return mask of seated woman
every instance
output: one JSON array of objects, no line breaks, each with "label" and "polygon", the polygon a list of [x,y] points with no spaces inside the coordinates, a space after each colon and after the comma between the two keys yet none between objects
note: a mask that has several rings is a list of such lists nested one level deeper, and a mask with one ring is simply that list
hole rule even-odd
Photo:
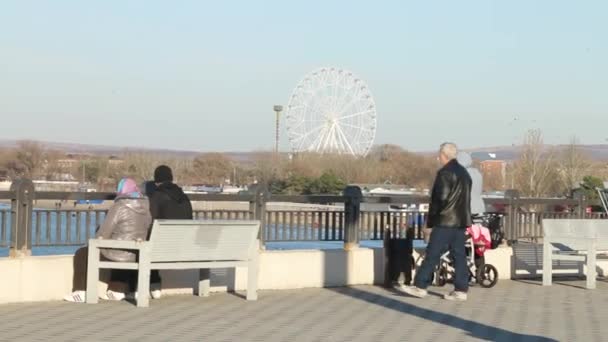
[{"label": "seated woman", "polygon": [[[149,208],[149,201],[139,190],[135,181],[129,178],[125,178],[120,181],[117,190],[117,196],[114,203],[108,212],[101,226],[96,233],[96,238],[119,240],[146,240],[151,226],[152,220]],[[135,270],[112,270],[107,293],[107,298],[102,297],[102,299],[117,300],[123,300],[128,292],[134,291],[137,279]],[[71,302],[85,302],[86,275],[88,248],[84,247],[77,251],[74,257],[74,267],[73,292],[63,298]],[[131,262],[136,261],[136,253],[131,251],[112,249],[101,249],[101,259],[122,262]]]}]

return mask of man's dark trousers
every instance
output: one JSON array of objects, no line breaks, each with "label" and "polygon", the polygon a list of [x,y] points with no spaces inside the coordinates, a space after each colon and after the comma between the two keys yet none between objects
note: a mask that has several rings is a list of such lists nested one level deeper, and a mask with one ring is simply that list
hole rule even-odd
[{"label": "man's dark trousers", "polygon": [[468,292],[469,276],[465,245],[465,229],[438,226],[433,228],[427,248],[425,257],[420,268],[417,270],[414,281],[414,285],[421,289],[425,289],[431,284],[434,271],[440,260],[441,254],[449,250],[454,261],[455,275],[454,283],[455,291]]}]

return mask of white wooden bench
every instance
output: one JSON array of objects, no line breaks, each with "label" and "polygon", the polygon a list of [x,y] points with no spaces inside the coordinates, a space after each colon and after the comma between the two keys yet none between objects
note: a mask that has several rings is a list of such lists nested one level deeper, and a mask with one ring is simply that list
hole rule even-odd
[{"label": "white wooden bench", "polygon": [[586,287],[593,290],[596,286],[596,260],[598,251],[608,251],[608,220],[592,219],[543,219],[542,223],[543,227],[543,286],[550,286],[552,282],[552,266],[553,260],[563,260],[583,262],[586,266],[587,270],[586,275]]},{"label": "white wooden bench", "polygon": [[[98,303],[97,288],[100,269],[119,269],[138,270],[137,307],[148,307],[149,300],[150,271],[172,269],[200,269],[198,296],[208,296],[210,287],[210,268],[248,267],[247,300],[257,300],[259,242],[257,238],[260,225],[260,221],[208,220],[156,220],[153,225],[149,241],[131,241],[90,239],[89,244],[86,303]],[[100,261],[100,252],[102,248],[124,249],[138,251],[138,262],[122,262]]]}]

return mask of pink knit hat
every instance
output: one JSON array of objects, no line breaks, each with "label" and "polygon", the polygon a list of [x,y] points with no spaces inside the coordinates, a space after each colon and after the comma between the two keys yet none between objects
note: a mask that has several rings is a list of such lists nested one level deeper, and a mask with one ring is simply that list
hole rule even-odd
[{"label": "pink knit hat", "polygon": [[137,185],[137,184],[133,179],[129,178],[123,178],[119,183],[117,189],[117,195],[120,196],[138,197],[142,197],[142,195]]}]

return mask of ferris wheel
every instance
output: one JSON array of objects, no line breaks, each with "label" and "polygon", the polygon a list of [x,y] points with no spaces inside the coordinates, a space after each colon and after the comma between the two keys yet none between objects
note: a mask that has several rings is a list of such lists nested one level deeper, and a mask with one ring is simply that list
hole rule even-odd
[{"label": "ferris wheel", "polygon": [[375,138],[376,126],[376,107],[372,96],[366,83],[351,72],[336,68],[321,68],[305,76],[295,88],[289,100],[285,113],[288,139],[294,152],[311,152],[349,154],[355,156],[365,156],[370,149]]}]

